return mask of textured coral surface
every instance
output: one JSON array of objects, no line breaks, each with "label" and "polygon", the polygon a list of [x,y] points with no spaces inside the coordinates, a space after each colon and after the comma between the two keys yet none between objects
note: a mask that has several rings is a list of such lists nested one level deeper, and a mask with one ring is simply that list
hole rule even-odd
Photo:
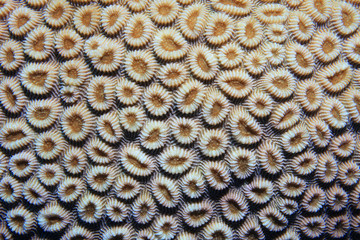
[{"label": "textured coral surface", "polygon": [[359,0],[38,0],[0,0],[0,239],[58,239],[67,240],[162,239],[360,239],[360,140],[358,135],[360,120],[360,23]]}]

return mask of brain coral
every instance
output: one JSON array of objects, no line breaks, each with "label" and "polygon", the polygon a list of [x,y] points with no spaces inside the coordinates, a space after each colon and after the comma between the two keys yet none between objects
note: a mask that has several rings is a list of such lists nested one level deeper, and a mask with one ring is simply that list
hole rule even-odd
[{"label": "brain coral", "polygon": [[276,240],[317,239],[360,239],[360,64],[360,0],[0,0],[0,239],[58,240],[173,239],[272,239]]}]

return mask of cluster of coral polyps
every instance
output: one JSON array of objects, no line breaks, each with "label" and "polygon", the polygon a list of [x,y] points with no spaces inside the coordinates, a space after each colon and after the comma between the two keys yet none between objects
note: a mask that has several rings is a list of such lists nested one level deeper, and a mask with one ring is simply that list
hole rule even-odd
[{"label": "cluster of coral polyps", "polygon": [[360,239],[360,138],[358,134],[360,123],[360,23],[359,0],[340,1],[332,0],[133,0],[0,0],[0,143],[0,239],[92,240],[135,239],[272,239],[276,240],[318,238]]}]

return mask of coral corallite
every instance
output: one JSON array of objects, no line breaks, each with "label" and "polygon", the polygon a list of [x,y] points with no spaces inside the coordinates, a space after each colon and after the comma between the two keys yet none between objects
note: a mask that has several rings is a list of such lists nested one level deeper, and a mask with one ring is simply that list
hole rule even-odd
[{"label": "coral corallite", "polygon": [[360,0],[0,0],[0,240],[76,240],[155,239],[163,240],[198,239],[272,239],[276,240],[319,239],[360,239]]}]

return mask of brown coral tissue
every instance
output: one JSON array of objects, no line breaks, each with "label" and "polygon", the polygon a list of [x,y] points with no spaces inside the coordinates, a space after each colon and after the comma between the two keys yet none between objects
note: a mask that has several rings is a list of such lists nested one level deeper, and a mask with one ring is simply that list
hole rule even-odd
[{"label": "brown coral tissue", "polygon": [[0,0],[0,240],[182,240],[237,240],[360,239],[360,0]]}]

